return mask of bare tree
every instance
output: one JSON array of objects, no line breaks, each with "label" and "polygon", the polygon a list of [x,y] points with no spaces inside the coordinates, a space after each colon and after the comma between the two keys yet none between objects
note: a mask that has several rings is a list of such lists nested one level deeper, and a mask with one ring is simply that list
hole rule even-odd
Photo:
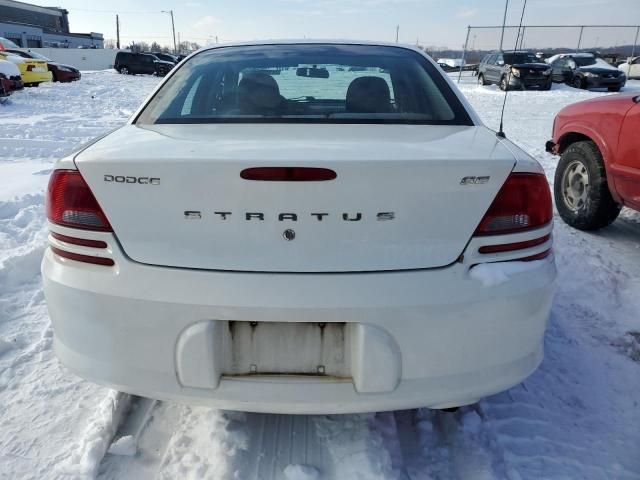
[{"label": "bare tree", "polygon": [[116,41],[113,39],[105,39],[103,43],[105,49],[115,49],[116,47]]}]

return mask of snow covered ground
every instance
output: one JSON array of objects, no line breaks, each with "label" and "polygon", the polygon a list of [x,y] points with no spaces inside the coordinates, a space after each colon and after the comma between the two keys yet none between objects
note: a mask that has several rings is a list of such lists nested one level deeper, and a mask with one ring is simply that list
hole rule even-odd
[{"label": "snow covered ground", "polygon": [[[640,214],[625,209],[617,223],[598,233],[583,233],[568,228],[556,216],[555,243],[559,273],[558,290],[546,339],[546,356],[541,368],[521,385],[454,413],[418,410],[344,416],[301,416],[245,414],[135,399],[85,382],[61,368],[51,350],[52,333],[42,294],[39,265],[46,241],[43,193],[53,161],[84,142],[123,123],[159,79],[143,76],[121,76],[111,72],[90,72],[79,83],[46,85],[14,95],[0,110],[0,478],[76,478],[133,479],[158,478],[202,479],[389,479],[410,480],[445,479],[640,479],[640,260]],[[510,92],[504,126],[508,136],[540,160],[552,182],[556,159],[544,152],[554,114],[566,104],[604,94],[556,86],[549,92]],[[502,93],[494,87],[479,87],[466,77],[461,88],[490,128],[498,125]],[[640,82],[630,81],[626,89],[640,91]],[[110,441],[119,425],[116,444]]]}]

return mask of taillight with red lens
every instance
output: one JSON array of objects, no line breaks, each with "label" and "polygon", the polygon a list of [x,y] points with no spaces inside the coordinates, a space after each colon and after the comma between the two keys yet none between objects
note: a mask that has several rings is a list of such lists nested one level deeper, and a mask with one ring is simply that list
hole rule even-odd
[{"label": "taillight with red lens", "polygon": [[48,187],[46,203],[47,217],[52,222],[64,226],[79,229],[112,232],[112,227],[87,184],[77,170],[55,170],[51,176]]},{"label": "taillight with red lens", "polygon": [[476,230],[474,235],[497,235],[515,233],[541,227],[549,223],[552,219],[552,204],[549,186],[545,176],[541,174],[525,173],[512,173],[504,183]]}]

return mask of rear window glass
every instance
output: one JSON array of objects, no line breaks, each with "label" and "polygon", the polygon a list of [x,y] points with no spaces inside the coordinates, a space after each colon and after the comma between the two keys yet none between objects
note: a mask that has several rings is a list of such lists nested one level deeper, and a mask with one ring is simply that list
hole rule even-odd
[{"label": "rear window glass", "polygon": [[342,123],[403,123],[473,125],[471,119],[453,91],[437,68],[416,52],[400,47],[310,44],[306,45],[274,45],[225,47],[201,52],[182,65],[154,96],[137,120],[139,124],[176,123],[267,123],[271,122]]}]

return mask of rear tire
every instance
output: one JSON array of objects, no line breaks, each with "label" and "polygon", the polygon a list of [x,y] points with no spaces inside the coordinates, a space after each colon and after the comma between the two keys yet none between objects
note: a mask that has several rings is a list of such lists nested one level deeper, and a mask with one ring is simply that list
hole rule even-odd
[{"label": "rear tire", "polygon": [[119,73],[125,75],[129,74],[129,72],[128,67],[124,66],[121,66],[119,69]]},{"label": "rear tire", "polygon": [[581,141],[572,144],[564,151],[556,169],[554,184],[554,195],[557,210],[563,220],[572,227],[586,231],[599,229],[609,225],[618,217],[622,205],[617,204],[612,197],[607,184],[606,171],[601,153],[595,144],[591,141]]},{"label": "rear tire", "polygon": [[490,85],[489,84],[485,79],[484,75],[482,74],[478,74],[478,84],[484,86]]}]

